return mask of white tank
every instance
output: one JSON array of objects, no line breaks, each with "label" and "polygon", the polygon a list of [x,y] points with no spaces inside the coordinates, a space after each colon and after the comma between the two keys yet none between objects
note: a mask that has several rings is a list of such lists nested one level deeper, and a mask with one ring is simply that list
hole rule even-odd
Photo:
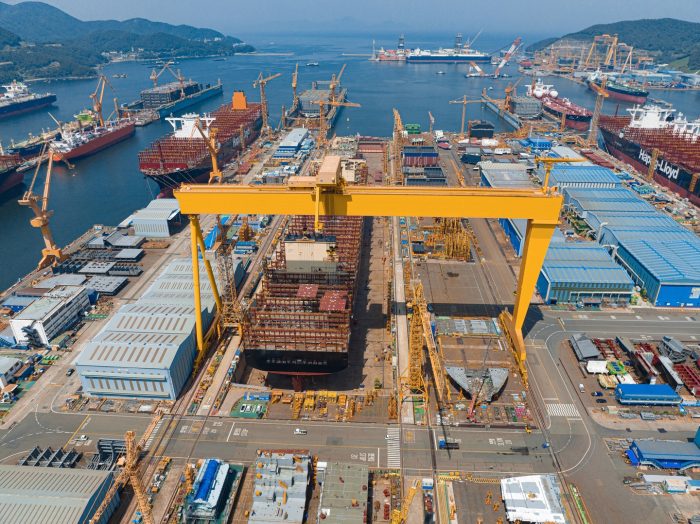
[{"label": "white tank", "polygon": [[549,91],[548,95],[552,98],[557,98],[558,96],[558,92],[555,90],[553,89]]},{"label": "white tank", "polygon": [[536,87],[533,93],[535,98],[539,99],[542,98],[543,94],[543,90]]}]

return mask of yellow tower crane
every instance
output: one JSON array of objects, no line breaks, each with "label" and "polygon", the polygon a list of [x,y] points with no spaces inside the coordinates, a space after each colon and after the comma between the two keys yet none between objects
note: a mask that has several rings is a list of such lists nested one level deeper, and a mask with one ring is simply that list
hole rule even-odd
[{"label": "yellow tower crane", "polygon": [[[43,236],[45,247],[42,251],[42,258],[38,265],[38,269],[42,269],[48,266],[60,264],[68,258],[54,242],[49,226],[49,217],[53,215],[53,211],[48,210],[49,199],[52,176],[52,170],[54,162],[54,155],[57,155],[65,161],[70,169],[74,168],[63,157],[60,153],[55,153],[49,149],[47,171],[44,183],[44,187],[43,196],[39,197],[33,191],[41,163],[38,163],[29,189],[18,202],[20,205],[29,206],[34,212],[36,216],[30,222],[32,226],[40,228]],[[42,150],[40,158],[44,155],[47,146],[45,144]]]},{"label": "yellow tower crane", "polygon": [[218,167],[218,161],[217,157],[219,150],[219,145],[216,139],[216,137],[218,130],[207,125],[206,131],[202,126],[200,118],[198,117],[192,130],[190,140],[192,140],[195,130],[197,130],[203,139],[212,159],[212,170],[209,179],[209,185],[215,180],[218,180],[219,184],[223,183],[223,176]]},{"label": "yellow tower crane", "polygon": [[433,141],[434,123],[434,118],[430,111],[429,112],[430,126],[429,131],[431,139],[431,141]]},{"label": "yellow tower crane", "polygon": [[329,86],[331,93],[331,95],[330,100],[334,102],[335,102],[335,94],[336,96],[335,90],[337,86],[340,82],[342,75],[346,66],[346,64],[344,64],[341,69],[340,73],[338,74],[337,79],[335,74],[332,75],[332,80]]},{"label": "yellow tower crane", "polygon": [[[524,77],[523,74],[514,85],[509,84],[504,90],[506,95],[504,105],[506,110],[510,111],[510,105],[513,99],[516,95],[516,87]],[[511,95],[512,92],[512,97]]]},{"label": "yellow tower crane", "polygon": [[603,76],[600,87],[594,82],[589,83],[597,93],[596,103],[591,121],[590,130],[588,137],[586,140],[586,146],[591,147],[597,143],[598,125],[599,119],[602,113],[604,101],[609,95],[606,88],[607,77]]},{"label": "yellow tower crane", "polygon": [[261,101],[263,122],[262,125],[262,133],[268,133],[268,109],[267,102],[265,94],[265,85],[270,81],[275,78],[279,77],[281,74],[279,73],[269,76],[266,78],[263,77],[263,73],[261,72],[257,80],[254,82],[253,87],[260,87]]},{"label": "yellow tower crane", "polygon": [[[104,126],[104,122],[102,114],[102,102],[106,85],[108,85],[114,92],[115,90],[111,85],[107,79],[104,74],[100,74],[98,78],[98,83],[97,87],[95,91],[90,97],[93,101],[93,110],[97,113],[99,118],[100,126]],[[98,92],[100,93],[98,98]]]},{"label": "yellow tower crane", "polygon": [[463,95],[463,99],[459,99],[448,102],[451,104],[461,104],[463,105],[461,126],[460,137],[461,138],[465,137],[464,136],[465,119],[466,113],[466,105],[470,103],[481,103],[481,100],[467,100],[467,95]]},{"label": "yellow tower crane", "polygon": [[402,160],[402,153],[405,140],[405,134],[400,115],[398,110],[394,109],[393,153],[393,161],[392,184],[395,185],[403,185],[402,168],[401,162]]},{"label": "yellow tower crane", "polygon": [[414,478],[406,496],[401,502],[401,506],[400,509],[394,509],[391,515],[390,524],[404,524],[412,501],[418,488],[419,478]]},{"label": "yellow tower crane", "polygon": [[295,70],[293,74],[292,84],[293,92],[293,105],[291,110],[292,114],[298,107],[298,96],[297,92],[298,78],[298,63],[296,63]]},{"label": "yellow tower crane", "polygon": [[167,62],[163,62],[163,68],[159,71],[161,72],[156,73],[156,68],[154,67],[150,76],[150,78],[154,83],[154,87],[157,87],[157,82],[158,78],[173,64],[172,60]]},{"label": "yellow tower crane", "polygon": [[321,99],[310,101],[310,104],[319,105],[319,121],[318,144],[319,149],[325,152],[326,146],[327,148],[328,122],[326,116],[326,106],[331,107],[361,107],[359,104],[347,102],[331,101],[326,100],[322,97]]}]

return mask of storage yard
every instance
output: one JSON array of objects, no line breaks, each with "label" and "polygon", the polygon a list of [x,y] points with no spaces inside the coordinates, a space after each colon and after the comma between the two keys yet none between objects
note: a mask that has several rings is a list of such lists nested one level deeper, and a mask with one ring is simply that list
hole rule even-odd
[{"label": "storage yard", "polygon": [[[0,406],[0,515],[32,519],[42,507],[81,523],[160,523],[439,524],[451,522],[659,522],[692,518],[700,486],[700,315],[700,244],[689,205],[651,177],[570,132],[535,136],[496,132],[489,121],[469,121],[465,133],[421,129],[395,113],[393,137],[327,137],[349,95],[339,84],[343,71],[297,95],[277,130],[267,122],[266,103],[248,103],[240,91],[224,111],[225,139],[238,140],[241,121],[255,128],[262,117],[261,134],[219,172],[223,183],[185,186],[124,218],[120,224],[94,227],[58,256],[55,264],[31,273],[0,297],[0,384],[3,394]],[[182,165],[212,163],[209,139],[188,140],[185,153],[178,152],[182,128],[164,142]],[[542,111],[542,101],[509,95],[494,107],[515,105],[519,118]],[[156,105],[176,100],[180,84],[148,90]],[[155,144],[140,155],[158,177],[166,167]],[[652,500],[630,494],[659,494]]]}]

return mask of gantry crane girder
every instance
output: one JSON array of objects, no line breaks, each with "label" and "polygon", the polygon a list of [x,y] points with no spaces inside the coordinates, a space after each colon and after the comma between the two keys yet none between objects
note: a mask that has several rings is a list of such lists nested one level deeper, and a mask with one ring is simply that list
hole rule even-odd
[{"label": "gantry crane girder", "polygon": [[[551,238],[558,223],[564,196],[552,189],[546,189],[448,188],[377,186],[345,186],[340,176],[335,186],[317,178],[315,183],[302,187],[282,187],[211,185],[184,185],[174,191],[174,196],[178,199],[182,213],[190,216],[193,248],[193,272],[197,321],[197,341],[199,350],[203,350],[203,343],[198,262],[195,237],[201,237],[198,214],[252,214],[315,215],[317,224],[321,215],[354,216],[414,216],[419,209],[421,215],[440,217],[507,218],[528,220],[513,313],[505,312],[502,317],[504,328],[508,333],[522,373],[526,378],[525,359],[526,353],[522,333],[522,327]],[[213,288],[217,285],[210,276]]]}]

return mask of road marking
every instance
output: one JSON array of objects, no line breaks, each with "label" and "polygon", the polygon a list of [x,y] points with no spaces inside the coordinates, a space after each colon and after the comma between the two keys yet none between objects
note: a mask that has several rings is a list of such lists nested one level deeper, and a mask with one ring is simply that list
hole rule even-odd
[{"label": "road marking", "polygon": [[559,417],[580,417],[580,415],[574,404],[563,404],[546,404],[548,414],[552,417],[558,416]]},{"label": "road marking", "polygon": [[693,340],[697,340],[696,336],[692,336],[691,334],[690,338]]},{"label": "road marking", "polygon": [[387,440],[387,467],[391,469],[401,469],[400,432],[400,428],[389,428],[387,431],[387,435],[391,438]]},{"label": "road marking", "polygon": [[544,401],[559,401],[559,399],[557,398],[543,398]]},{"label": "road marking", "polygon": [[159,420],[144,446],[144,451],[148,451],[150,448],[163,422],[163,418]]},{"label": "road marking", "polygon": [[616,316],[612,315],[611,314],[611,319],[615,320],[616,318]]},{"label": "road marking", "polygon": [[67,448],[69,442],[75,438],[76,434],[80,431],[83,426],[90,417],[90,415],[87,415],[83,421],[81,423],[76,430],[69,439],[67,444],[66,445]]},{"label": "road marking", "polygon": [[688,316],[684,317],[689,321],[693,321],[694,320],[690,317],[686,317]]},{"label": "road marking", "polygon": [[658,318],[661,320],[665,320],[665,317],[659,315]]},{"label": "road marking", "polygon": [[639,320],[643,320],[643,317],[642,317],[638,315],[635,317]]}]

